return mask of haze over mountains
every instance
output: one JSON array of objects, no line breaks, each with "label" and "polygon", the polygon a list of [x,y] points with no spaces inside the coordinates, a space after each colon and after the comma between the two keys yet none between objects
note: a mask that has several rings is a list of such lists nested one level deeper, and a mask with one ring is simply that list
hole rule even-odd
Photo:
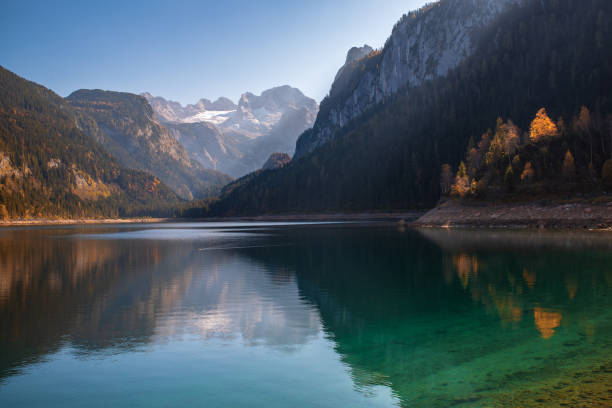
[{"label": "haze over mountains", "polygon": [[177,102],[169,101],[161,97],[155,97],[148,93],[142,94],[151,104],[157,118],[167,127],[186,149],[191,158],[208,168],[215,169],[235,177],[239,177],[261,168],[272,152],[285,153],[293,155],[297,138],[305,130],[311,127],[318,112],[318,105],[314,100],[305,96],[300,90],[287,86],[281,86],[264,91],[258,96],[248,92],[243,94],[237,104],[226,98],[219,98],[214,103],[204,98],[192,105],[183,106]]}]

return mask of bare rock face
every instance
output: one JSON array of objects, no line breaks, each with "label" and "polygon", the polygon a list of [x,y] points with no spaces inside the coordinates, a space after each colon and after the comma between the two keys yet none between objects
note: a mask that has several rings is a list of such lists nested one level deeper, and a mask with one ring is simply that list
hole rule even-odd
[{"label": "bare rock face", "polygon": [[335,77],[334,81],[337,81],[338,79],[343,73],[345,69],[365,58],[375,51],[373,48],[366,44],[362,47],[353,47],[348,51],[345,64],[341,67]]},{"label": "bare rock face", "polygon": [[362,47],[355,47],[351,48],[347,54],[345,66],[356,61],[360,60],[364,58],[374,51],[374,49],[366,44]]},{"label": "bare rock face", "polygon": [[418,86],[424,82],[447,74],[473,52],[478,32],[490,24],[508,4],[520,0],[441,0],[403,16],[395,26],[390,37],[382,50],[376,51],[367,46],[351,49],[347,56],[347,62],[339,71],[331,88],[330,94],[321,104],[321,108],[312,132],[307,132],[298,140],[295,157],[303,156],[333,138],[335,131],[406,86]]},{"label": "bare rock face", "polygon": [[264,170],[271,170],[281,168],[287,165],[291,160],[291,156],[285,153],[272,153],[262,168]]}]

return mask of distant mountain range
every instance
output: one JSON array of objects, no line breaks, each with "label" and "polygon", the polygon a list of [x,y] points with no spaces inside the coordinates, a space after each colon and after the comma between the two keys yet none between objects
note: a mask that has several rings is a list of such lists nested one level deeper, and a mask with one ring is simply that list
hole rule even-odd
[{"label": "distant mountain range", "polygon": [[203,98],[195,104],[186,106],[146,93],[142,95],[149,101],[157,117],[172,133],[186,149],[191,158],[207,168],[212,168],[237,178],[262,167],[272,152],[278,152],[293,155],[297,138],[302,132],[311,127],[318,112],[318,105],[314,100],[305,96],[300,90],[285,85],[267,90],[258,96],[251,93],[244,93],[236,105],[227,98],[220,98],[213,103]]}]

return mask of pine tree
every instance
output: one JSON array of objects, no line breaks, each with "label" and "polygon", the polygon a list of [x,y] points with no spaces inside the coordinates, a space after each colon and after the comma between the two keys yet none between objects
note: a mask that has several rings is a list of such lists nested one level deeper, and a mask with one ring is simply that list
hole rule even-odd
[{"label": "pine tree", "polygon": [[441,170],[441,175],[440,186],[442,195],[449,195],[452,185],[452,181],[453,177],[451,166],[448,164],[443,164]]}]

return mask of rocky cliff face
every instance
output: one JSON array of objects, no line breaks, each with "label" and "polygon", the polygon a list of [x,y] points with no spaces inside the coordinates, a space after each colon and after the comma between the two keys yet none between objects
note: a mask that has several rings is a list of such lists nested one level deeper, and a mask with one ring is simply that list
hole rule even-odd
[{"label": "rocky cliff face", "polygon": [[99,142],[125,166],[135,169],[147,171],[162,180],[180,196],[185,199],[202,198],[215,194],[222,186],[230,181],[229,177],[211,170],[207,170],[196,161],[191,159],[185,149],[171,133],[155,119],[153,110],[145,98],[134,94],[96,90],[79,90],[70,95],[67,100],[78,113],[79,126]]},{"label": "rocky cliff face", "polygon": [[352,65],[365,58],[375,51],[373,48],[366,44],[362,47],[353,47],[348,51],[345,64],[340,68],[334,80],[335,82],[339,79],[346,69],[352,66]]},{"label": "rocky cliff face", "polygon": [[440,0],[421,9],[403,16],[394,28],[390,37],[382,50],[374,51],[369,47],[354,48],[349,51],[346,64],[341,68],[331,88],[330,94],[321,104],[321,108],[312,132],[308,132],[298,139],[295,157],[300,157],[333,138],[334,132],[399,90],[408,86],[417,86],[428,80],[445,75],[473,52],[479,31],[493,21],[509,3],[517,2],[519,0]]}]

